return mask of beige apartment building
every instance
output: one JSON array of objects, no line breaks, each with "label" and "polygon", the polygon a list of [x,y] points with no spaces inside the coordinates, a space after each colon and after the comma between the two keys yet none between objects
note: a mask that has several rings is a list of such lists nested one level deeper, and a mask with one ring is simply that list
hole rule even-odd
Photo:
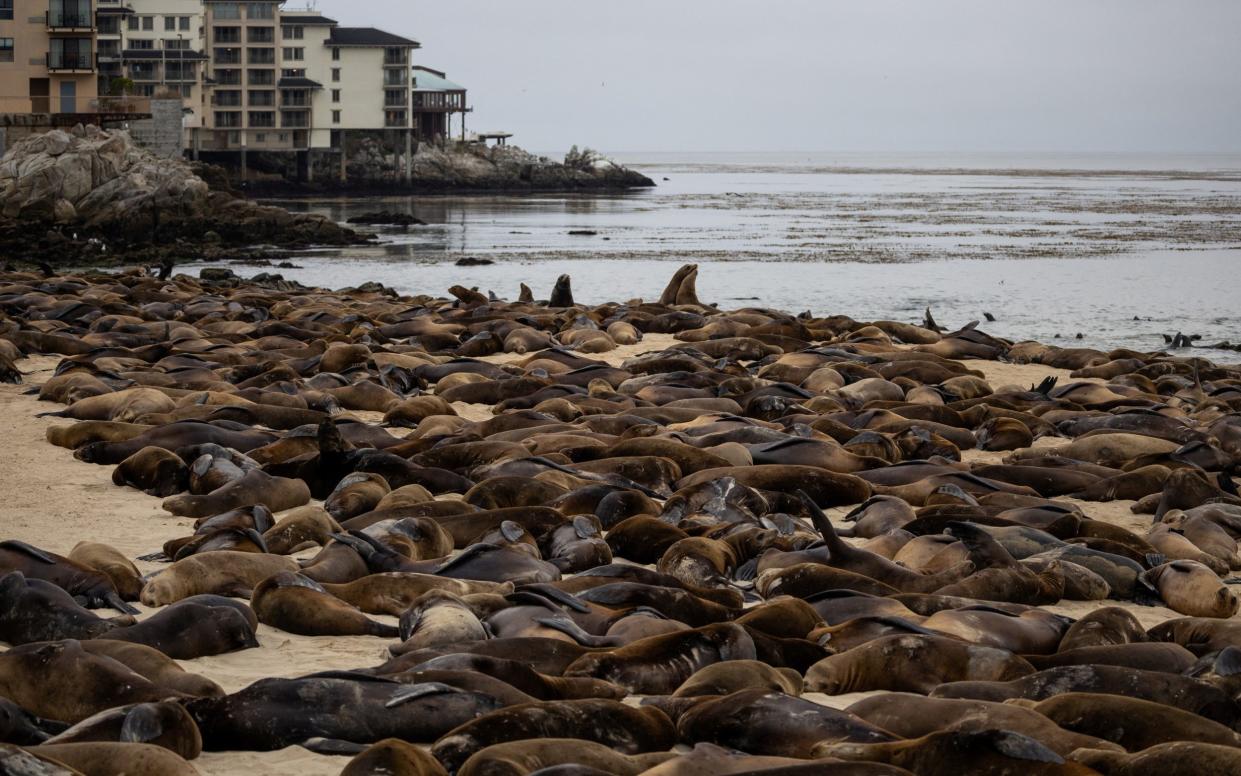
[{"label": "beige apartment building", "polygon": [[[372,27],[345,27],[313,10],[282,9],[283,0],[0,0],[0,114],[87,114],[104,110],[97,95],[112,99],[180,96],[184,145],[194,153],[237,153],[244,166],[248,153],[299,152],[299,168],[310,171],[309,151],[333,153],[362,137],[383,143],[393,154],[407,154],[414,143],[443,141],[452,135],[452,116],[468,112],[465,88],[448,80],[444,73],[412,63],[419,42]],[[132,109],[120,118],[141,116]]]},{"label": "beige apartment building", "polygon": [[81,114],[92,112],[96,107],[97,88],[95,50],[95,10],[92,0],[0,0],[0,112],[44,114],[52,113]]}]

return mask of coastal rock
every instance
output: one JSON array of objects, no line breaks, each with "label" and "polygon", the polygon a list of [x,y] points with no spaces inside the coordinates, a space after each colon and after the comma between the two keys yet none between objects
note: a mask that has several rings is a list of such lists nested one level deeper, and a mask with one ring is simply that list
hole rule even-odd
[{"label": "coastal rock", "polygon": [[212,189],[183,161],[154,156],[133,143],[125,131],[104,131],[97,127],[79,125],[68,131],[56,130],[27,138],[13,145],[0,162],[0,219],[27,228],[52,225],[69,226],[89,236],[127,243],[164,242],[180,238],[199,243],[214,231],[221,241],[234,244],[270,243],[278,245],[349,244],[362,238],[322,216],[290,213],[280,208],[264,206]]},{"label": "coastal rock", "polygon": [[415,187],[426,188],[572,190],[577,189],[616,189],[650,187],[656,185],[649,178],[592,152],[571,151],[564,163],[558,163],[546,157],[537,156],[515,146],[489,147],[473,144],[444,147],[422,145],[414,155],[412,168]]}]

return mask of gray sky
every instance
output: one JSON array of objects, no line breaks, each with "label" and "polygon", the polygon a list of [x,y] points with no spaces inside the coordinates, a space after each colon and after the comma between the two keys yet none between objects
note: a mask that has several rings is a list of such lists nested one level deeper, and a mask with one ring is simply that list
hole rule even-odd
[{"label": "gray sky", "polygon": [[574,143],[615,151],[697,150],[1024,151],[1241,151],[1241,0],[708,0],[319,0],[319,9],[346,25],[380,27],[420,40],[419,63],[443,70],[470,89],[470,129],[507,129],[527,149],[562,150]]}]

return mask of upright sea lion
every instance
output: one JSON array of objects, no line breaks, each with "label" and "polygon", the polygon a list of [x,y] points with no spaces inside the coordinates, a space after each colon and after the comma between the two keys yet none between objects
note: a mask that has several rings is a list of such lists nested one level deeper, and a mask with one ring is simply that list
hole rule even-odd
[{"label": "upright sea lion", "polygon": [[571,281],[570,276],[566,274],[562,274],[557,279],[553,289],[548,303],[550,307],[559,308],[572,307],[574,304],[571,288]]}]

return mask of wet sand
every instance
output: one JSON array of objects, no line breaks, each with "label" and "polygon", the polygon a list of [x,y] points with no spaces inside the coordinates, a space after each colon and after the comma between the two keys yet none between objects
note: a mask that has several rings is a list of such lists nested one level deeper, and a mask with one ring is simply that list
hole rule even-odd
[{"label": "wet sand", "polygon": [[[34,357],[17,363],[26,376],[24,385],[0,385],[0,417],[6,418],[6,433],[0,449],[0,492],[5,496],[0,511],[0,536],[17,539],[66,555],[78,541],[90,540],[112,545],[131,559],[158,550],[165,541],[192,533],[193,519],[171,517],[160,508],[160,499],[111,483],[112,467],[78,462],[68,449],[57,447],[44,440],[47,428],[71,421],[36,417],[39,413],[59,410],[60,405],[41,402],[25,392],[49,379],[60,357]],[[376,637],[310,637],[294,635],[260,624],[258,634],[261,648],[179,662],[185,669],[207,676],[232,693],[263,677],[290,677],[319,671],[375,665],[383,660],[390,640]],[[296,746],[275,752],[205,753],[192,764],[205,776],[263,773],[275,776],[336,776],[348,758],[318,755]],[[1029,386],[1051,375],[1067,382],[1070,372],[1038,365],[1017,365],[986,361],[965,361],[966,366],[982,371],[994,388],[1007,383]],[[1087,515],[1143,533],[1150,517],[1130,513],[1130,500],[1105,503],[1079,503]],[[639,353],[676,344],[671,335],[648,335],[643,342],[594,357],[616,364]],[[1106,602],[1131,610],[1145,627],[1179,615],[1166,608],[1139,606],[1129,602]],[[1101,605],[1097,602],[1065,602],[1046,609],[1078,618]],[[869,694],[855,694],[830,697],[813,693],[808,699],[841,709]],[[474,420],[489,417],[488,406],[459,404],[454,406],[461,415]],[[997,460],[1003,454],[968,451],[963,454],[967,460]],[[135,561],[142,573],[159,570],[164,564]],[[501,354],[487,359],[502,362],[523,359],[523,355]],[[850,509],[838,507],[829,513],[836,520]],[[1066,440],[1042,439],[1035,444],[1056,445]],[[377,413],[356,413],[374,423]],[[378,620],[395,623],[396,618],[377,616]]]}]

